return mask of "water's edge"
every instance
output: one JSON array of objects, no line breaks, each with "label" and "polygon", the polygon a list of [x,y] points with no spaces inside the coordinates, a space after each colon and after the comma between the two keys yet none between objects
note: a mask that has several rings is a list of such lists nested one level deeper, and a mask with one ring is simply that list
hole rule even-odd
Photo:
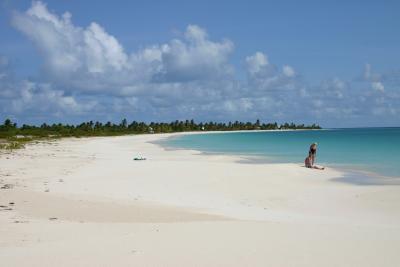
[{"label": "water's edge", "polygon": [[[326,166],[343,174],[343,176],[332,178],[331,181],[363,186],[372,185],[400,185],[400,177],[394,177],[386,176],[376,173],[370,171],[357,169],[349,167],[345,168],[337,165],[327,164]],[[173,136],[165,137],[158,140],[149,142],[150,143],[157,145],[168,151],[186,150],[195,151],[201,155],[225,155],[239,157],[240,159],[235,161],[240,164],[272,164],[287,163],[298,164],[300,167],[305,165],[301,162],[289,162],[269,161],[265,155],[251,155],[244,153],[237,153],[233,154],[228,152],[217,152],[203,151],[198,149],[173,146],[169,144],[169,141],[179,138],[185,135],[194,134],[208,134],[229,133],[231,132],[196,132],[194,133],[190,133]],[[323,130],[329,130],[328,128]]]}]

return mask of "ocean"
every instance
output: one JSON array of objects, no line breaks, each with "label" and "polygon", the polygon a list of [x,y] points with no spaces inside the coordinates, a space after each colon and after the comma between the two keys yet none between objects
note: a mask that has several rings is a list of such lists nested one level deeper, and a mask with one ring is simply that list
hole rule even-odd
[{"label": "ocean", "polygon": [[342,129],[303,130],[291,131],[268,131],[226,132],[195,134],[176,136],[163,141],[163,145],[173,148],[184,148],[197,150],[208,153],[224,153],[236,155],[256,157],[257,162],[282,163],[295,163],[304,164],[304,160],[308,153],[310,143],[318,142],[317,159],[316,164],[324,166],[333,167],[349,170],[367,172],[373,175],[380,176],[400,178],[400,128],[347,128]]}]

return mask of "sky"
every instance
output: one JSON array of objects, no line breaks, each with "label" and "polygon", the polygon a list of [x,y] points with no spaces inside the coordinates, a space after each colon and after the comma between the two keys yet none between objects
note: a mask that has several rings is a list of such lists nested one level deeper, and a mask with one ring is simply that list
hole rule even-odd
[{"label": "sky", "polygon": [[249,121],[315,123],[328,127],[400,126],[400,17],[397,13],[400,9],[400,1],[178,1],[33,1],[5,0],[0,2],[0,119],[10,118],[19,123],[77,123],[90,120],[118,122],[122,119],[144,121],[167,121],[191,119],[198,121]]}]

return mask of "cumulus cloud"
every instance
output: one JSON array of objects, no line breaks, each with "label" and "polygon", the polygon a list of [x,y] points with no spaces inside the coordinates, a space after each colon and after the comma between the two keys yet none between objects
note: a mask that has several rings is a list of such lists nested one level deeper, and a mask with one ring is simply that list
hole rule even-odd
[{"label": "cumulus cloud", "polygon": [[253,120],[257,119],[311,123],[318,121],[322,123],[357,123],[367,118],[390,118],[390,122],[399,121],[395,115],[399,113],[400,97],[398,91],[394,90],[398,75],[376,74],[367,63],[360,78],[348,81],[338,78],[328,79],[314,85],[304,81],[300,72],[289,65],[276,66],[264,52],[258,51],[244,58],[245,79],[237,78],[230,58],[234,51],[234,43],[227,39],[213,40],[204,28],[194,25],[188,25],[181,36],[161,44],[148,45],[137,51],[127,51],[117,39],[96,21],[84,27],[75,25],[69,12],[59,15],[51,12],[43,2],[34,1],[28,11],[12,13],[12,25],[33,42],[43,57],[42,73],[34,79],[14,80],[7,58],[0,56],[0,108],[2,116],[10,114],[24,119],[54,116],[61,119],[76,116],[83,119],[118,120],[123,117],[147,120],[169,120],[193,118],[199,120]]},{"label": "cumulus cloud", "polygon": [[80,115],[93,110],[97,104],[96,100],[92,99],[85,101],[78,101],[75,96],[65,94],[63,90],[54,89],[52,84],[35,82],[27,80],[21,80],[15,79],[11,68],[7,60],[4,56],[0,56],[0,114],[15,118],[29,117],[30,119],[40,117],[44,118],[54,117],[63,118],[63,115],[71,116]]},{"label": "cumulus cloud", "polygon": [[228,63],[228,58],[233,50],[233,44],[230,40],[225,40],[221,42],[213,42],[209,40],[205,30],[195,25],[189,25],[187,28],[184,41],[176,39],[167,44],[162,46],[161,57],[161,71],[157,77],[163,81],[173,82],[197,80],[202,79],[212,79],[231,74],[233,70]]},{"label": "cumulus cloud", "polygon": [[26,12],[14,12],[12,19],[13,25],[25,35],[31,39],[41,52],[44,58],[44,65],[47,74],[50,74],[53,81],[82,90],[113,91],[118,94],[122,87],[140,83],[159,82],[182,82],[196,80],[218,78],[225,75],[231,74],[233,70],[228,63],[228,58],[233,49],[233,43],[227,39],[217,43],[209,40],[207,32],[198,26],[194,25],[188,25],[183,40],[175,39],[165,44],[150,46],[134,53],[128,54],[118,40],[97,23],[93,22],[86,28],[77,27],[71,22],[72,15],[67,12],[61,16],[51,13],[44,3],[35,0]]},{"label": "cumulus cloud", "polygon": [[25,80],[12,84],[12,94],[9,94],[7,98],[2,98],[1,101],[4,112],[11,113],[15,116],[24,115],[31,113],[30,115],[37,116],[47,116],[51,117],[53,116],[60,117],[64,115],[78,115],[93,110],[97,103],[94,99],[84,102],[78,102],[73,95],[67,95],[61,90],[54,89],[48,84],[39,84]]},{"label": "cumulus cloud", "polygon": [[368,64],[365,64],[363,76],[364,80],[369,81],[375,82],[380,81],[382,76],[379,74],[372,71],[372,67],[371,64],[367,63]]},{"label": "cumulus cloud", "polygon": [[385,87],[384,88],[384,84],[382,82],[382,78],[383,78],[381,74],[373,72],[371,64],[365,64],[365,66],[363,76],[363,80],[369,82],[372,89],[379,92],[383,92]]},{"label": "cumulus cloud", "polygon": [[[72,24],[71,19],[71,14],[67,12],[61,16],[51,13],[47,8],[45,4],[39,1],[34,1],[29,9],[25,13],[14,12],[12,19],[12,24],[35,44],[43,56],[45,72],[54,81],[81,89],[94,90],[103,89],[108,86],[118,84],[121,78],[131,81],[135,79],[134,74],[128,75],[127,71],[132,68],[129,57],[125,52],[123,48],[116,38],[106,32],[101,26],[94,22],[85,28],[78,27]],[[130,60],[136,62],[146,59],[146,50],[144,56],[138,55]]]},{"label": "cumulus cloud", "polygon": [[349,87],[348,83],[338,78],[335,78],[331,79],[322,81],[320,87],[321,87],[321,91],[325,99],[329,98],[330,99],[343,99],[345,94],[348,93]]},{"label": "cumulus cloud", "polygon": [[285,65],[284,67],[283,65],[283,74],[288,77],[293,77],[295,76],[295,72],[294,69],[290,66],[289,65]]},{"label": "cumulus cloud", "polygon": [[377,91],[383,92],[384,90],[384,85],[380,82],[372,82],[372,88]]},{"label": "cumulus cloud", "polygon": [[93,110],[97,103],[94,99],[86,102],[78,102],[72,95],[67,95],[61,90],[54,89],[48,84],[38,84],[26,81],[19,85],[19,97],[11,101],[12,108],[17,113],[26,112],[27,110],[38,111],[45,113],[54,112],[56,116],[62,116],[62,114],[75,115],[84,113],[84,112]]},{"label": "cumulus cloud", "polygon": [[250,56],[246,57],[246,60],[248,71],[251,74],[249,75],[254,75],[262,71],[269,63],[266,55],[261,52],[256,52],[255,54]]},{"label": "cumulus cloud", "polygon": [[248,76],[248,82],[251,90],[256,91],[270,91],[279,90],[281,91],[289,89],[295,89],[298,81],[295,76],[295,72],[293,68],[287,65],[283,66],[282,71],[279,71],[278,67],[268,61],[268,56],[261,52],[257,52],[250,56],[246,57],[247,70]]},{"label": "cumulus cloud", "polygon": [[395,125],[400,122],[396,115],[398,115],[400,110],[400,95],[397,90],[397,86],[391,87],[386,90],[382,82],[378,81],[391,75],[387,74],[379,74],[372,71],[371,65],[368,64],[364,69],[362,79],[356,79],[348,81],[337,78],[329,79],[324,81],[318,86],[307,88],[305,98],[312,98],[312,105],[314,108],[315,116],[328,121],[335,121],[338,123],[346,121],[354,125],[362,126],[371,125],[386,125],[388,124]]}]

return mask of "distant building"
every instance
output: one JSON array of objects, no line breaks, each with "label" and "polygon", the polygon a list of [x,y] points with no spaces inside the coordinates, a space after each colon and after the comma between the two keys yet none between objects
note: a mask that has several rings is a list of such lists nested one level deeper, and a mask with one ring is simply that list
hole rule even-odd
[{"label": "distant building", "polygon": [[150,127],[149,126],[148,131],[150,134],[154,134],[154,131],[152,127]]}]

